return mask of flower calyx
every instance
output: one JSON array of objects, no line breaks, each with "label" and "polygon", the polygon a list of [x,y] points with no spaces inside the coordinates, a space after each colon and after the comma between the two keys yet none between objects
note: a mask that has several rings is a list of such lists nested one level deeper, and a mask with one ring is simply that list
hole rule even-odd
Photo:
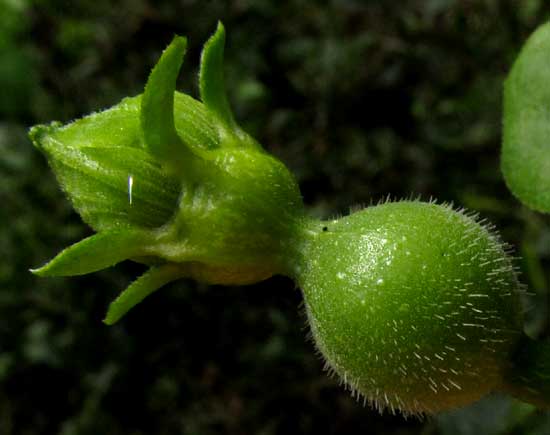
[{"label": "flower calyx", "polygon": [[113,324],[143,298],[168,282],[184,277],[217,284],[248,284],[288,270],[286,257],[294,231],[304,216],[303,204],[296,181],[284,164],[269,154],[235,122],[225,91],[223,76],[224,28],[220,22],[215,33],[207,42],[202,52],[199,82],[201,101],[174,90],[186,49],[186,39],[177,35],[163,53],[150,75],[142,95],[125,99],[108,110],[90,115],[64,126],[57,122],[33,127],[29,133],[33,143],[45,154],[63,189],[84,221],[99,232],[64,250],[48,263],[32,272],[42,276],[66,276],[87,274],[129,259],[151,265],[151,269],[127,288],[110,307],[105,323]]}]

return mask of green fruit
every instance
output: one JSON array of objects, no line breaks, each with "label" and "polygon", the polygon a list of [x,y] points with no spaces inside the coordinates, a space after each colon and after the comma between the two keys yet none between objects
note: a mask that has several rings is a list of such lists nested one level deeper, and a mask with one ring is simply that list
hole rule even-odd
[{"label": "green fruit", "polygon": [[499,238],[473,218],[448,206],[412,201],[404,201],[371,207],[341,219],[324,223],[321,232],[313,232],[304,248],[304,255],[297,274],[305,298],[307,314],[316,345],[326,359],[328,368],[338,374],[351,389],[379,408],[400,409],[410,414],[431,413],[464,405],[504,386],[503,374],[509,367],[510,354],[521,336],[521,318],[517,276]]}]

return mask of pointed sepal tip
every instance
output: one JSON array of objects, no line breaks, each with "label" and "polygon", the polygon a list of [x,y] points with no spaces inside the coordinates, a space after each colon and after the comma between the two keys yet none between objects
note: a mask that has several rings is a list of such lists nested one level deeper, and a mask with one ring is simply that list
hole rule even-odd
[{"label": "pointed sepal tip", "polygon": [[139,256],[143,253],[143,249],[149,243],[149,237],[145,231],[125,229],[119,230],[105,231],[86,238],[61,251],[57,256],[41,267],[29,270],[34,274],[43,277],[77,276],[86,274],[110,267],[126,259]]},{"label": "pointed sepal tip", "polygon": [[215,32],[204,45],[201,57],[201,63],[199,81],[201,99],[205,106],[213,112],[227,128],[232,130],[236,128],[234,119],[226,93],[223,68],[224,60],[225,36],[225,29],[222,23],[218,22],[217,28]]},{"label": "pointed sepal tip", "polygon": [[112,325],[122,318],[128,311],[152,293],[170,282],[180,278],[184,275],[181,265],[170,263],[160,266],[152,267],[121,293],[110,305],[105,318],[103,322],[108,325]]},{"label": "pointed sepal tip", "polygon": [[162,54],[159,60],[153,69],[147,81],[141,101],[140,120],[145,142],[148,149],[153,155],[167,167],[176,171],[182,171],[192,158],[190,149],[186,146],[176,132],[174,117],[174,96],[178,74],[182,65],[187,46],[187,38],[176,36]]}]

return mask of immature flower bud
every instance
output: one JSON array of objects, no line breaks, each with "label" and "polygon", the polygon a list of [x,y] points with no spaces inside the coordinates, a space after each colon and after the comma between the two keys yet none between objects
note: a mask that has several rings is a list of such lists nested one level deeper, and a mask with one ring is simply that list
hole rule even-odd
[{"label": "immature flower bud", "polygon": [[168,282],[185,276],[216,284],[249,284],[289,270],[287,257],[297,224],[303,220],[304,210],[297,184],[293,176],[281,162],[264,151],[256,141],[238,127],[233,118],[223,90],[222,58],[225,32],[220,23],[216,33],[204,47],[200,80],[202,103],[174,90],[186,45],[185,38],[177,37],[165,51],[150,76],[143,95],[126,99],[107,111],[91,115],[66,126],[55,124],[32,127],[30,135],[35,145],[45,153],[64,190],[83,219],[100,233],[71,246],[34,273],[41,275],[74,275],[92,272],[115,264],[128,258],[154,265],[145,275],[132,284],[111,307],[106,322],[113,323],[148,294]]},{"label": "immature flower bud", "polygon": [[[57,123],[36,126],[31,129],[30,136],[36,146],[45,154],[63,189],[85,222],[98,231],[124,227],[154,228],[164,224],[170,219],[177,205],[180,188],[177,178],[163,171],[160,164],[146,149],[143,142],[139,121],[140,97],[126,99],[116,106],[106,111],[90,115],[64,127]],[[199,104],[187,96],[177,95],[176,101],[189,104]],[[182,119],[182,129],[187,127]],[[131,191],[128,186],[132,179]]]}]

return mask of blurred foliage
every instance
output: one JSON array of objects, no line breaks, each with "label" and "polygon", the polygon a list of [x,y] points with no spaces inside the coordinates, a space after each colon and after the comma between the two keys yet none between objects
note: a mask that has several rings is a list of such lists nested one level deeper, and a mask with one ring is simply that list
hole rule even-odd
[{"label": "blurred foliage", "polygon": [[497,395],[474,405],[424,421],[379,414],[355,402],[334,380],[327,378],[307,336],[300,293],[288,279],[277,277],[256,285],[239,288],[209,287],[181,281],[152,296],[115,327],[106,327],[100,321],[110,300],[137,274],[138,265],[130,263],[88,277],[65,279],[37,279],[27,272],[89,232],[66,202],[45,162],[25,137],[28,126],[56,119],[64,122],[118,102],[124,96],[140,93],[153,63],[175,33],[189,36],[190,46],[179,88],[196,95],[196,74],[201,46],[221,18],[228,29],[227,82],[237,118],[269,150],[281,158],[297,174],[305,200],[313,214],[320,216],[343,214],[354,204],[368,204],[384,197],[431,196],[476,210],[498,225],[504,239],[515,247],[525,282],[533,294],[525,311],[530,334],[548,335],[547,311],[550,262],[550,219],[522,208],[505,188],[499,169],[501,90],[506,73],[530,31],[550,17],[550,5],[542,0],[406,0],[401,2],[346,0],[121,1],[93,0],[0,0],[0,257],[0,435],[17,434],[269,434],[283,433],[480,434],[550,434],[550,414]]}]

